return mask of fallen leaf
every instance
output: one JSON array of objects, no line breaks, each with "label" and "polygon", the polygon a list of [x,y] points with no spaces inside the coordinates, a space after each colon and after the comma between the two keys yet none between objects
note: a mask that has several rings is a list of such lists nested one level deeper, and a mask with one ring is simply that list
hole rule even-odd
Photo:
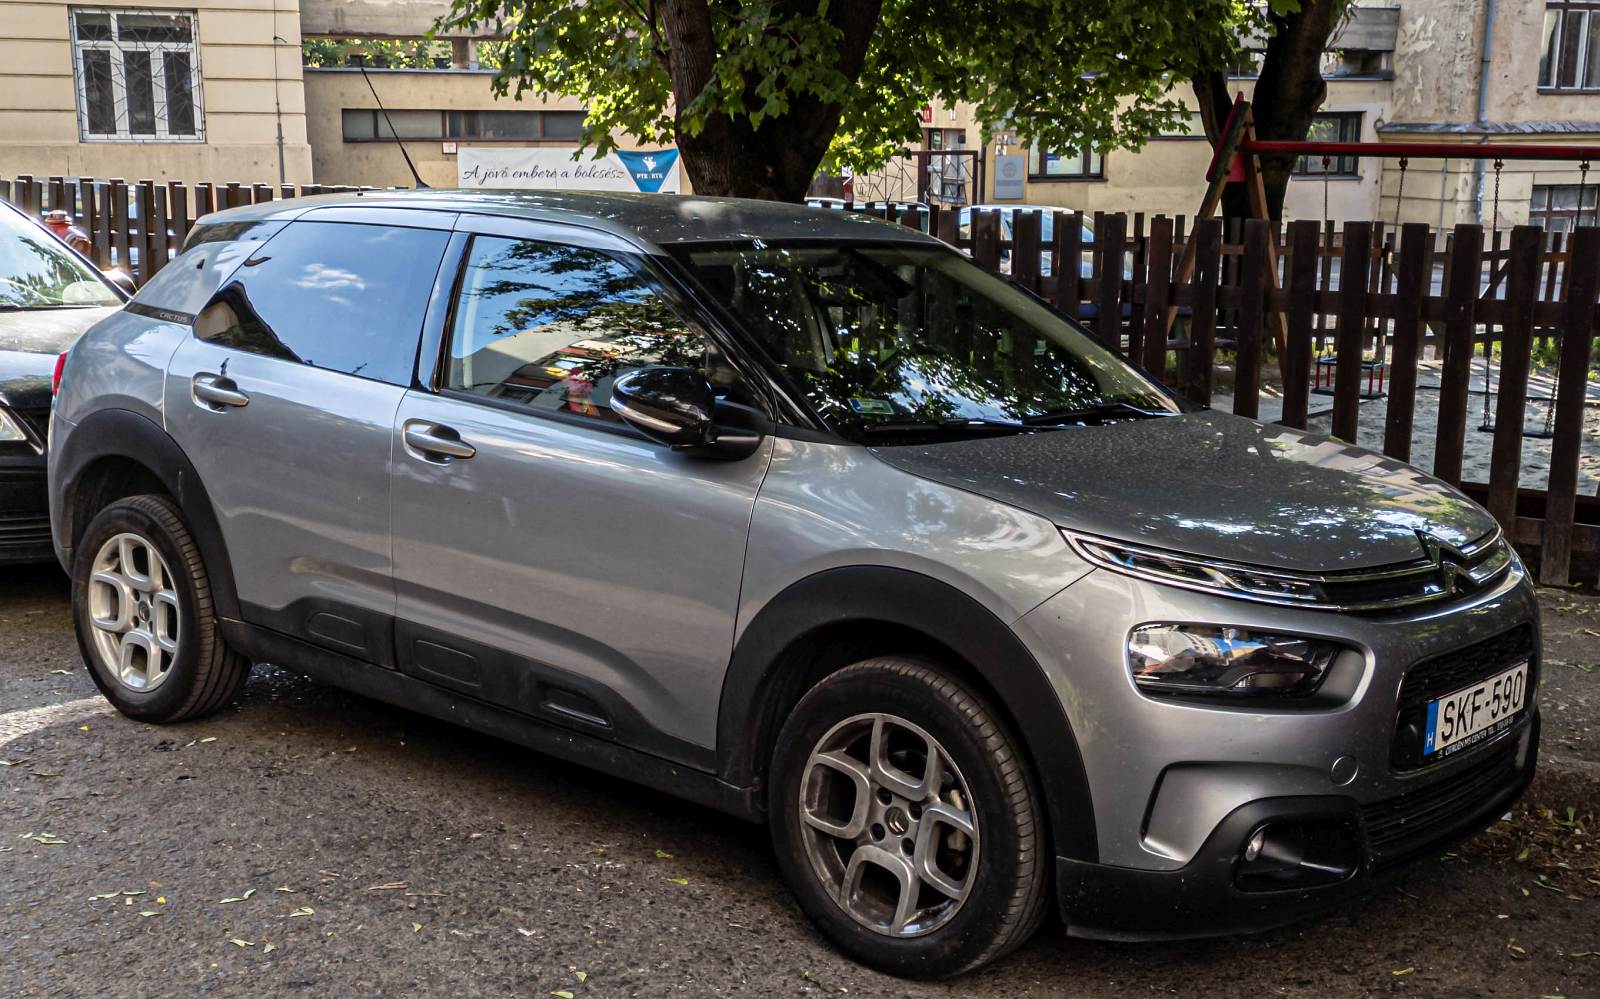
[{"label": "fallen leaf", "polygon": [[1415,970],[1414,966],[1409,966],[1404,968],[1392,971],[1391,974],[1396,977],[1412,974]]},{"label": "fallen leaf", "polygon": [[1525,846],[1517,853],[1514,859],[1518,862],[1523,862],[1528,859],[1530,852],[1530,848]]},{"label": "fallen leaf", "polygon": [[293,893],[295,892],[295,889],[287,886],[280,886],[274,889],[276,892]]},{"label": "fallen leaf", "polygon": [[656,859],[672,859],[673,854],[664,850],[656,849],[655,853]]},{"label": "fallen leaf", "polygon": [[238,947],[243,948],[253,947],[256,945],[252,942],[238,938],[230,938],[229,942]]},{"label": "fallen leaf", "polygon": [[535,934],[534,930],[518,927],[517,932],[521,935],[527,938],[532,938]]},{"label": "fallen leaf", "polygon": [[288,914],[290,918],[295,917],[314,915],[314,908],[307,906],[303,906]]},{"label": "fallen leaf", "polygon": [[220,899],[218,904],[240,903],[247,900],[255,893],[255,889],[251,888],[246,890],[241,896]]},{"label": "fallen leaf", "polygon": [[65,669],[56,669],[49,671],[50,674],[61,675],[71,675],[70,671]]},{"label": "fallen leaf", "polygon": [[82,725],[78,727],[80,731],[86,731],[84,732],[90,731],[90,726],[86,725]]},{"label": "fallen leaf", "polygon": [[370,886],[366,890],[370,891],[379,890],[402,890],[408,887],[406,882],[392,882]]},{"label": "fallen leaf", "polygon": [[19,759],[9,760],[0,759],[0,766],[8,767],[19,766],[29,761],[25,758],[17,758]]},{"label": "fallen leaf", "polygon": [[552,996],[557,998],[555,999],[574,999],[574,995],[571,991],[563,990],[556,990],[549,994]]},{"label": "fallen leaf", "polygon": [[160,905],[164,905],[167,901],[165,896],[158,896],[155,900],[156,904]]},{"label": "fallen leaf", "polygon": [[159,912],[154,910],[145,910],[138,913],[141,917],[149,917],[159,915]]},{"label": "fallen leaf", "polygon": [[580,985],[585,983],[589,974],[583,970],[577,970],[575,973],[576,980]]},{"label": "fallen leaf", "polygon": [[672,883],[680,885],[687,885],[690,881],[686,878],[680,877],[668,878],[667,880]]},{"label": "fallen leaf", "polygon": [[416,922],[412,922],[411,925],[414,933],[419,932],[421,928],[421,924]]},{"label": "fallen leaf", "polygon": [[264,945],[263,950],[264,953],[271,953],[277,949],[276,945],[269,942]]},{"label": "fallen leaf", "polygon": [[198,744],[204,744],[211,743],[217,741],[217,737],[206,737],[198,740]]}]

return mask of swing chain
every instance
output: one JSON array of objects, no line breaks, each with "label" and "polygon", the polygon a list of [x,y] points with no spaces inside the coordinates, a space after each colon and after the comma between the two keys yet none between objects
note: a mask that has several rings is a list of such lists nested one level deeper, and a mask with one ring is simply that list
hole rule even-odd
[{"label": "swing chain", "polygon": [[1330,219],[1329,204],[1329,180],[1331,157],[1328,153],[1323,153],[1321,160],[1323,183],[1323,205],[1324,211],[1323,220],[1325,228]]},{"label": "swing chain", "polygon": [[[1589,161],[1585,160],[1580,164],[1580,182],[1577,200],[1578,200],[1577,213],[1574,228],[1581,226],[1584,209],[1584,202],[1586,193],[1587,175],[1590,165]],[[1596,212],[1600,212],[1599,207]]]},{"label": "swing chain", "polygon": [[1396,197],[1396,202],[1394,228],[1398,232],[1400,226],[1404,186],[1408,164],[1408,157],[1402,156],[1399,160],[1399,176]]}]

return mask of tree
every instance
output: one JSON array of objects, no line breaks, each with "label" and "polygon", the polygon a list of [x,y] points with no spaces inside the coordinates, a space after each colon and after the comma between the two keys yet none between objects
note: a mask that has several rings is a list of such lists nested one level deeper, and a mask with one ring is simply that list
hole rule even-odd
[{"label": "tree", "polygon": [[[1297,4],[1275,0],[1272,7],[1260,12],[1260,28],[1265,34],[1265,47],[1251,103],[1257,138],[1264,140],[1305,141],[1318,109],[1326,97],[1326,85],[1322,76],[1322,55],[1352,0],[1302,0]],[[1191,78],[1208,137],[1215,147],[1233,100],[1227,89],[1227,63],[1216,63]],[[1297,158],[1292,156],[1261,156],[1260,163],[1270,218],[1280,219],[1287,186]],[[1242,185],[1232,184],[1224,192],[1223,213],[1231,218],[1249,215]]]},{"label": "tree", "polygon": [[1008,124],[1022,140],[1065,149],[1089,144],[1100,150],[1137,145],[1186,113],[1172,87],[1238,57],[1240,27],[1256,16],[1253,5],[1237,0],[568,0],[455,0],[438,29],[493,29],[503,40],[496,48],[498,94],[557,93],[579,97],[589,109],[581,142],[599,155],[616,147],[615,132],[645,143],[676,143],[696,192],[799,201],[820,166],[872,169],[921,137],[920,107],[932,100],[974,103],[981,121]]}]

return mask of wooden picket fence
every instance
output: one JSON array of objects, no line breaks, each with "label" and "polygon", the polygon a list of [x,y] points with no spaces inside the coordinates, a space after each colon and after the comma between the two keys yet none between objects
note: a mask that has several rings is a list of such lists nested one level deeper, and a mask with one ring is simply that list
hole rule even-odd
[{"label": "wooden picket fence", "polygon": [[[1600,228],[1580,228],[1566,240],[1530,226],[1491,232],[1470,224],[1442,233],[1418,222],[1394,230],[1380,222],[1293,222],[1281,227],[1257,219],[1226,229],[1221,220],[1055,212],[1048,242],[1040,212],[1015,212],[1007,232],[997,211],[974,211],[963,228],[955,208],[887,208],[882,215],[931,232],[1082,322],[1105,344],[1167,381],[1186,399],[1206,408],[1230,395],[1232,412],[1255,419],[1271,397],[1282,425],[1305,430],[1314,418],[1328,419],[1332,435],[1348,443],[1366,437],[1387,455],[1410,462],[1417,425],[1420,362],[1430,355],[1440,368],[1431,472],[1485,503],[1523,553],[1536,560],[1539,581],[1557,585],[1595,580],[1600,570],[1600,495],[1580,495],[1578,485],[1586,419],[1597,420],[1588,384],[1600,311]],[[97,264],[127,266],[140,283],[168,262],[195,220],[216,209],[357,187],[124,182],[21,177],[0,183],[0,196],[38,214],[60,207],[91,235]],[[1521,486],[1527,437],[1543,437],[1542,427],[1524,426],[1535,353],[1559,359],[1547,416],[1551,449],[1542,489]],[[1462,475],[1469,433],[1493,431],[1486,481]],[[1362,412],[1380,369],[1387,398],[1378,441],[1378,416]],[[1331,399],[1331,414],[1311,412],[1317,384]],[[1474,387],[1476,354],[1496,384]],[[1481,427],[1472,420],[1475,396],[1484,413]]]}]

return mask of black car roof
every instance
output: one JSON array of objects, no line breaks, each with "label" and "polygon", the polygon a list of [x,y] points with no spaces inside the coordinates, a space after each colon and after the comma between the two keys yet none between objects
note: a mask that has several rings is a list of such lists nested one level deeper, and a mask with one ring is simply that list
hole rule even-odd
[{"label": "black car roof", "polygon": [[321,195],[242,206],[204,217],[200,224],[297,217],[316,208],[374,207],[483,214],[580,225],[607,231],[635,243],[658,247],[676,243],[759,239],[765,241],[808,239],[840,241],[888,241],[938,244],[935,240],[909,227],[868,216],[771,201],[667,194],[605,193],[534,190],[371,190],[345,194]]}]

